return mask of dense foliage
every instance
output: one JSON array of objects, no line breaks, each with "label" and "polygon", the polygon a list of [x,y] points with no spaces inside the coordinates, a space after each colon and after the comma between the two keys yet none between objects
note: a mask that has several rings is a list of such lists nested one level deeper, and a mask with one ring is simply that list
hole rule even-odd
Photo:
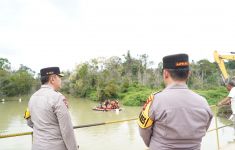
[{"label": "dense foliage", "polygon": [[23,65],[21,65],[19,69],[15,71],[12,71],[10,66],[10,62],[6,59],[0,58],[0,98],[6,97],[9,96],[17,96],[31,94],[35,89],[38,84],[38,82],[34,77],[35,72],[33,71],[29,68]]},{"label": "dense foliage", "polygon": [[[65,76],[63,79],[63,85],[62,92],[75,96],[87,98],[96,101],[103,101],[107,99],[118,99],[122,101],[121,103],[125,105],[134,105],[138,106],[143,104],[147,97],[152,93],[160,90],[164,88],[164,85],[162,79],[162,63],[160,63],[154,67],[154,63],[148,60],[148,56],[145,54],[140,55],[136,58],[132,57],[129,51],[123,57],[97,58],[91,60],[77,65],[73,71],[64,72]],[[191,75],[188,82],[189,87],[208,99],[210,104],[214,104],[223,97],[227,95],[227,92],[223,85],[220,74],[216,64],[205,59],[197,62],[193,61],[191,63]],[[31,94],[39,87],[40,83],[37,76],[35,76],[35,72],[23,65],[17,70],[11,70],[10,62],[4,58],[0,58],[0,98],[7,96],[16,96],[28,94]],[[226,65],[231,74],[235,68],[235,62],[227,62]]]},{"label": "dense foliage", "polygon": [[[75,96],[84,97],[97,101],[102,101],[106,99],[120,99],[124,105],[134,105],[138,106],[143,104],[147,97],[152,93],[160,90],[164,88],[164,85],[162,79],[162,63],[158,63],[157,67],[153,67],[153,62],[148,60],[148,56],[145,54],[141,55],[137,58],[132,57],[129,50],[126,55],[123,55],[123,58],[116,57],[112,57],[107,59],[103,58],[99,58],[93,59],[87,62],[77,65],[75,70],[71,74],[69,77],[69,82],[66,82],[66,89],[63,89],[63,91]],[[191,74],[190,78],[188,82],[189,87],[208,99],[210,104],[215,104],[219,100],[225,96],[226,96],[227,92],[223,85],[220,74],[216,64],[205,59],[197,62],[191,61]],[[228,62],[226,67],[235,66],[232,63]]]}]

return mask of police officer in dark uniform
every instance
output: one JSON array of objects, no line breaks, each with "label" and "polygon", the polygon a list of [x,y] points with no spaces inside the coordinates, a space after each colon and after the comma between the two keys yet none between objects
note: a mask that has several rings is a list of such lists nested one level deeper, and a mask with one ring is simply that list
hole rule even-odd
[{"label": "police officer in dark uniform", "polygon": [[66,98],[60,93],[58,91],[61,87],[61,77],[64,77],[60,72],[59,67],[50,67],[48,68],[44,68],[40,70],[41,77],[41,81],[42,85],[40,89],[31,96],[28,106],[29,110],[26,114],[25,118],[26,118],[29,126],[33,128],[33,139],[32,150],[77,150],[78,148],[76,142],[70,115],[68,109],[68,104]]},{"label": "police officer in dark uniform", "polygon": [[189,90],[186,83],[189,75],[189,63],[187,54],[177,54],[163,57],[163,78],[166,88],[162,91],[158,93],[153,94],[148,98],[146,103],[143,108],[142,112],[140,113],[138,121],[140,134],[144,142],[149,149],[152,150],[200,150],[200,147],[202,139],[210,125],[211,120],[213,116],[209,106],[205,98]]}]

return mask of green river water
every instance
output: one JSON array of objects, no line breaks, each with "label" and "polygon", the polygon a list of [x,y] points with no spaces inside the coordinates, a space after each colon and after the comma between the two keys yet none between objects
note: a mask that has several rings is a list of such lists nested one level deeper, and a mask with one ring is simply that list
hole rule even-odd
[{"label": "green river water", "polygon": [[[130,121],[121,123],[109,124],[99,126],[83,128],[75,129],[75,133],[77,141],[80,146],[80,150],[145,150],[147,149],[141,139],[139,135],[138,128],[136,121]],[[73,125],[81,125],[93,123],[108,122],[106,121],[121,120],[128,119],[137,117],[142,107],[134,107],[120,106],[124,109],[119,112],[109,112],[93,111],[92,108],[98,104],[93,101],[69,97],[69,101],[70,105],[70,109]],[[0,102],[0,134],[24,132],[33,131],[27,125],[25,119],[24,121],[23,115],[28,103],[27,98],[22,98],[22,101],[20,103],[16,98],[12,100],[6,99],[5,98],[5,102]],[[30,134],[25,136],[15,137],[0,139],[0,150],[30,150],[32,141]],[[202,150],[216,150],[216,132],[210,132],[203,138],[202,145]],[[230,141],[232,137],[233,131],[232,127],[227,127],[219,130],[219,134],[220,144],[222,146],[226,144]],[[228,120],[219,118],[218,121],[219,126],[229,123]],[[213,120],[210,129],[215,128],[215,120]]]}]

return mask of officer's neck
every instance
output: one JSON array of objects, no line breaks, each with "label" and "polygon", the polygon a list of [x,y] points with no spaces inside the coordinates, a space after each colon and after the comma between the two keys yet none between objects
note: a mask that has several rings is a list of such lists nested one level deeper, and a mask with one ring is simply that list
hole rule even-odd
[{"label": "officer's neck", "polygon": [[45,85],[51,86],[50,87],[56,91],[58,90],[54,85],[49,82]]},{"label": "officer's neck", "polygon": [[165,80],[165,83],[166,87],[173,84],[186,84],[186,81],[188,80],[173,80],[172,78],[168,78],[170,79]]}]

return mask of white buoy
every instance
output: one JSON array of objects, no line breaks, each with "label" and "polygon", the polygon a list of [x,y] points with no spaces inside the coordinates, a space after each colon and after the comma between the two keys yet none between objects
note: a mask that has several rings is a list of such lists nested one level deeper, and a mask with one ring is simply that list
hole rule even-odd
[{"label": "white buoy", "polygon": [[21,102],[21,98],[20,97],[19,102]]},{"label": "white buoy", "polygon": [[119,114],[119,109],[115,109],[116,114]]},{"label": "white buoy", "polygon": [[2,102],[6,101],[4,100],[6,99],[2,99]]}]

